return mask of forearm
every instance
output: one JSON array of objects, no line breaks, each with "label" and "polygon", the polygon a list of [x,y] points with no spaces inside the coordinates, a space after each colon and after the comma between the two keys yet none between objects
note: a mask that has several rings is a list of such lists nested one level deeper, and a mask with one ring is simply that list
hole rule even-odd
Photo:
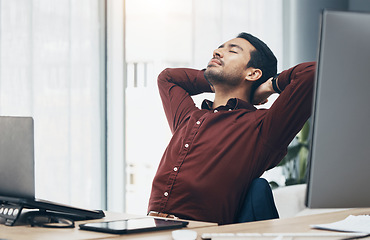
[{"label": "forearm", "polygon": [[160,91],[165,91],[169,89],[177,86],[181,88],[186,91],[190,95],[195,95],[206,92],[212,92],[210,86],[206,80],[204,76],[204,70],[199,70],[184,68],[168,68],[163,70],[158,77],[158,84]]},{"label": "forearm", "polygon": [[315,70],[316,63],[314,62],[305,62],[307,63],[302,63],[297,65],[294,67],[284,71],[280,73],[276,80],[276,85],[277,89],[281,92],[283,92],[287,86],[293,82],[298,81],[308,81],[313,84],[313,79],[312,74],[314,74]]},{"label": "forearm", "polygon": [[193,100],[190,96],[193,95],[199,94],[204,92],[211,91],[211,89],[208,83],[204,78],[203,71],[191,69],[166,69],[159,75],[158,80],[158,85],[159,91],[162,101],[163,106],[171,131],[174,132],[181,123],[196,107]]},{"label": "forearm", "polygon": [[[266,102],[268,97],[275,93],[281,94],[287,86],[293,82],[294,84],[304,84],[304,81],[310,81],[310,78],[303,78],[297,77],[297,73],[299,75],[303,72],[312,71],[314,64],[312,61],[307,63],[303,63],[284,71],[280,74],[272,77],[258,87],[253,94],[252,103],[257,105],[262,104]],[[296,81],[300,81],[300,83],[294,83]]]}]

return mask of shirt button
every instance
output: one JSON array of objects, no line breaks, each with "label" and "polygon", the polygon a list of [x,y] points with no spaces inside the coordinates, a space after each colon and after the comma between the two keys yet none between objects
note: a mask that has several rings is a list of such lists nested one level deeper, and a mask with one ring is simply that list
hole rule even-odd
[{"label": "shirt button", "polygon": [[164,192],[164,196],[168,197],[167,196],[169,195],[168,192]]},{"label": "shirt button", "polygon": [[189,147],[189,144],[186,144],[184,145],[186,149],[187,148]]},{"label": "shirt button", "polygon": [[196,124],[198,125],[202,122],[199,121],[197,121]]},{"label": "shirt button", "polygon": [[218,111],[219,110],[214,110],[214,113],[217,113]]},{"label": "shirt button", "polygon": [[179,168],[175,167],[172,169],[176,172],[178,169]]}]

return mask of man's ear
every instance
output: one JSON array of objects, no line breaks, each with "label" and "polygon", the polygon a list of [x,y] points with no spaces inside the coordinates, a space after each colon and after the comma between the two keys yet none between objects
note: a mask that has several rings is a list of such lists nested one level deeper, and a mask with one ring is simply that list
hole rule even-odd
[{"label": "man's ear", "polygon": [[262,76],[262,70],[261,70],[257,68],[253,68],[251,67],[247,69],[247,74],[245,78],[246,80],[251,81],[255,81],[261,78]]}]

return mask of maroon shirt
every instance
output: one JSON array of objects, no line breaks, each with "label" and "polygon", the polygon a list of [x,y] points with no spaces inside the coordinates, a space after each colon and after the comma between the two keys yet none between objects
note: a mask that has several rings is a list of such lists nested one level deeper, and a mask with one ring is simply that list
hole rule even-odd
[{"label": "maroon shirt", "polygon": [[212,102],[205,100],[202,105],[202,109],[196,108],[193,99],[189,96],[211,91],[210,87],[203,75],[204,71],[189,69],[166,69],[158,76],[158,85],[164,108],[173,136],[162,158],[154,179],[148,210],[173,214],[181,218],[225,224],[233,223],[252,180],[260,176],[268,169],[277,165],[286,154],[288,145],[300,130],[311,114],[313,85],[315,72],[315,63],[304,63],[283,72],[279,75],[278,85],[282,92],[278,98],[269,109],[257,109],[249,103],[239,99],[230,99],[226,105],[212,110]]}]

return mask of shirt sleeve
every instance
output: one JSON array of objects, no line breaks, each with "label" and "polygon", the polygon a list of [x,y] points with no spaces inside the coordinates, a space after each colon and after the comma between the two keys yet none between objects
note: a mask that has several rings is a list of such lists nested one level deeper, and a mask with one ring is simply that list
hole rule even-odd
[{"label": "shirt sleeve", "polygon": [[158,77],[158,87],[165,113],[172,133],[174,133],[183,120],[187,118],[192,111],[197,108],[191,96],[206,92],[212,92],[210,86],[204,76],[204,70],[199,70],[184,68],[167,68],[160,73]]},{"label": "shirt sleeve", "polygon": [[268,136],[264,141],[267,145],[276,149],[286,149],[289,144],[300,130],[311,115],[312,107],[313,87],[316,68],[315,62],[309,62],[300,64],[281,73],[278,78],[278,87],[283,91],[275,101],[268,111],[263,121],[261,129],[261,136]]}]

